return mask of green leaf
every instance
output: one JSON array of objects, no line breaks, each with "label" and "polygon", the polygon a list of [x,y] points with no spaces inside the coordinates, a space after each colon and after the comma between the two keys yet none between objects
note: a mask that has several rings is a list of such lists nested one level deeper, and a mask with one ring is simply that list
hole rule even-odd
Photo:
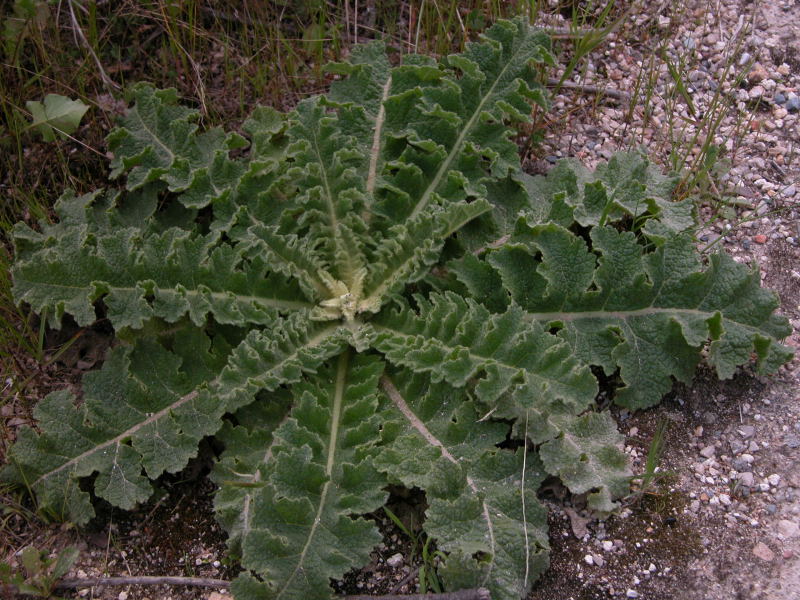
[{"label": "green leaf", "polygon": [[227,151],[246,145],[245,139],[235,134],[226,135],[216,128],[198,135],[195,122],[199,117],[198,111],[176,105],[178,98],[176,90],[156,90],[144,83],[133,87],[130,93],[135,105],[121,121],[121,125],[109,135],[108,142],[113,155],[111,177],[115,178],[127,171],[127,189],[132,190],[152,181],[164,181],[172,192],[189,191],[185,203],[198,209],[223,194],[226,188],[235,183],[241,173],[235,165],[226,163]]},{"label": "green leaf", "polygon": [[287,114],[258,106],[236,134],[201,127],[200,111],[180,105],[177,92],[139,84],[129,90],[133,105],[108,138],[114,190],[61,196],[53,220],[14,227],[13,298],[58,328],[68,318],[80,325],[112,327],[116,340],[103,367],[84,376],[81,404],[64,391],[49,396],[36,406],[37,429],[22,428],[1,477],[32,491],[43,513],[84,523],[91,518],[93,496],[127,509],[149,497],[154,479],[183,467],[206,435],[222,453],[211,476],[217,486],[215,508],[243,571],[231,587],[237,599],[323,599],[331,596],[331,581],[367,564],[380,536],[371,517],[385,501],[389,484],[419,488],[426,495],[424,580],[449,591],[487,586],[496,600],[524,598],[548,563],[547,518],[536,494],[545,476],[556,476],[603,514],[627,491],[630,474],[612,419],[594,406],[601,376],[613,400],[631,408],[651,406],[678,380],[688,381],[704,357],[725,378],[755,357],[760,371],[776,370],[792,354],[778,342],[789,330],[773,294],[760,288],[759,275],[722,254],[703,259],[693,246],[694,206],[672,200],[675,178],[662,176],[640,153],[622,153],[591,171],[568,159],[542,177],[523,173],[513,124],[529,122],[533,106],[545,107],[543,68],[554,63],[547,37],[520,18],[496,23],[463,53],[439,59],[410,54],[390,58],[381,41],[352,49],[349,61],[328,67],[334,78],[329,95],[306,98]]},{"label": "green leaf", "polygon": [[590,413],[577,418],[564,421],[560,424],[561,434],[556,438],[543,443],[539,450],[539,454],[548,472],[559,476],[564,483],[574,493],[580,494],[589,492],[588,501],[591,508],[604,513],[609,512],[615,508],[612,499],[625,495],[629,490],[629,484],[632,473],[628,465],[626,456],[621,448],[624,438],[617,431],[616,425],[608,413]]},{"label": "green leaf", "polygon": [[623,385],[614,401],[629,408],[644,408],[656,404],[672,385],[672,377],[688,383],[705,347],[708,351],[708,359],[722,378],[730,377],[738,365],[746,364],[755,353],[759,370],[765,373],[786,361],[792,353],[777,341],[790,333],[786,319],[773,313],[778,303],[774,294],[760,288],[760,276],[724,254],[713,255],[708,265],[704,266],[689,234],[674,234],[659,245],[645,246],[635,234],[606,227],[593,227],[588,241],[555,224],[530,226],[522,219],[508,243],[486,254],[486,262],[494,268],[496,275],[490,275],[485,264],[476,269],[473,263],[461,263],[456,274],[473,294],[485,291],[487,276],[494,285],[500,282],[524,312],[523,320],[558,330],[558,336],[570,344],[572,354],[585,364],[600,366],[609,376],[618,369]]},{"label": "green leaf", "polygon": [[268,479],[271,459],[273,454],[274,431],[287,417],[292,398],[288,392],[276,392],[267,400],[248,405],[236,412],[235,419],[238,424],[234,425],[229,421],[225,422],[217,437],[225,446],[225,451],[214,467],[211,478],[219,487],[214,503],[218,519],[228,533],[228,543],[230,550],[241,556],[241,540],[249,535],[252,525],[252,512],[253,502],[259,490]]},{"label": "green leaf", "polygon": [[[63,219],[58,225],[42,224],[41,234],[19,224],[14,231],[20,258],[12,270],[16,300],[26,302],[36,311],[47,311],[53,324],[58,326],[64,313],[72,314],[82,326],[96,321],[95,301],[102,299],[108,310],[106,315],[115,326],[140,328],[149,319],[157,316],[173,323],[188,313],[194,324],[202,325],[210,313],[219,323],[271,323],[279,312],[288,312],[313,308],[313,304],[304,298],[297,285],[278,274],[268,272],[268,266],[259,256],[249,261],[227,244],[220,244],[217,235],[199,236],[177,228],[151,233],[147,228],[114,226],[100,223],[93,212],[101,200],[96,195],[74,196],[67,193],[55,207]],[[116,220],[122,207],[106,207],[104,217]]]},{"label": "green leaf", "polygon": [[288,419],[273,432],[274,440],[266,456],[269,480],[254,496],[250,526],[239,530],[242,540],[244,566],[256,572],[263,581],[260,594],[249,590],[255,586],[251,578],[233,585],[238,598],[268,597],[278,599],[329,598],[328,581],[367,562],[371,548],[381,540],[375,525],[358,515],[377,509],[386,500],[385,481],[372,464],[370,448],[379,441],[380,421],[377,414],[377,381],[383,368],[381,361],[368,357],[351,357],[349,352],[343,352],[335,364],[294,389],[295,403]]},{"label": "green leaf", "polygon": [[132,349],[119,347],[113,351],[101,371],[90,372],[83,378],[84,402],[76,408],[73,396],[65,392],[54,392],[39,403],[34,410],[41,434],[29,428],[22,428],[9,456],[10,464],[3,472],[4,479],[23,483],[37,495],[39,508],[58,518],[67,518],[79,524],[85,523],[95,514],[88,495],[79,480],[97,473],[93,485],[95,493],[116,506],[129,509],[149,498],[152,488],[149,480],[165,472],[178,472],[196,452],[197,443],[204,436],[212,434],[219,428],[226,407],[210,391],[207,383],[221,366],[220,357],[213,354],[209,340],[192,334],[191,339],[205,368],[193,370],[191,377],[182,367],[180,358],[154,342],[143,342]]},{"label": "green leaf", "polygon": [[523,312],[513,306],[506,313],[494,315],[472,300],[465,300],[451,293],[442,295],[433,294],[427,299],[416,297],[419,313],[406,306],[397,311],[385,312],[371,323],[376,333],[373,343],[375,348],[384,353],[389,361],[420,373],[429,373],[434,381],[445,381],[454,387],[462,387],[475,378],[475,395],[490,409],[495,408],[497,399],[515,385],[523,385],[538,395],[549,396],[572,407],[575,413],[585,409],[597,391],[596,383],[588,368],[572,357],[568,346],[536,323],[522,324]]},{"label": "green leaf", "polygon": [[428,505],[424,529],[448,555],[442,572],[449,589],[488,587],[493,598],[513,600],[525,597],[536,579],[547,566],[549,546],[547,539],[546,512],[534,493],[546,474],[535,454],[526,454],[524,450],[514,452],[497,448],[506,437],[507,425],[483,421],[476,407],[463,393],[444,384],[431,384],[425,376],[399,377],[382,379],[382,388],[391,411],[385,418],[396,421],[391,428],[385,426],[385,446],[377,460],[379,467],[408,487],[417,486],[426,490]]},{"label": "green leaf", "polygon": [[38,101],[27,101],[26,106],[32,117],[32,122],[29,127],[41,134],[43,139],[48,142],[56,141],[56,133],[63,139],[76,131],[82,118],[90,107],[79,100],[73,100],[57,94],[48,94],[44,99],[43,103]]}]

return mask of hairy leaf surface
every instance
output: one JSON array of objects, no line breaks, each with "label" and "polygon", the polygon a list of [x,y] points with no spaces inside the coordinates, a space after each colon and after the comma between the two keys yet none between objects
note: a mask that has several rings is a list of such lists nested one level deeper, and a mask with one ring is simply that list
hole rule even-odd
[{"label": "hairy leaf surface", "polygon": [[[244,516],[247,497],[243,498],[242,517],[234,526],[233,535],[241,538],[243,566],[254,571],[263,581],[261,594],[251,594],[255,583],[252,576],[246,575],[233,586],[239,597],[302,598],[328,598],[328,578],[338,578],[351,568],[363,565],[380,538],[374,524],[358,516],[379,508],[386,499],[385,480],[373,466],[370,449],[379,441],[380,420],[376,413],[378,380],[384,365],[373,357],[353,357],[345,350],[334,364],[293,388],[294,406],[288,417],[276,430],[261,459],[266,481],[256,492]],[[262,470],[256,470],[253,475],[238,474],[243,483],[259,483]],[[261,440],[251,437],[262,451]],[[244,445],[246,453],[256,450]]]},{"label": "hairy leaf surface", "polygon": [[524,310],[523,320],[559,329],[558,336],[569,343],[573,355],[585,364],[601,366],[609,376],[618,369],[624,386],[618,391],[615,402],[635,409],[654,405],[671,387],[672,377],[689,383],[704,348],[708,347],[708,359],[723,379],[731,376],[737,366],[747,363],[755,353],[759,370],[769,373],[792,356],[788,349],[775,341],[789,334],[787,319],[773,314],[778,302],[774,294],[760,288],[758,272],[736,262],[723,253],[713,255],[704,266],[688,233],[673,234],[649,247],[632,232],[621,232],[608,226],[592,228],[588,241],[556,224],[531,225],[522,217],[513,235],[503,246],[486,253],[484,262],[469,258],[455,265],[456,275],[476,296],[501,287],[509,294],[492,294],[495,311],[510,302]]},{"label": "hairy leaf surface", "polygon": [[493,597],[510,599],[524,597],[535,579],[546,568],[548,547],[545,510],[536,498],[535,491],[546,475],[535,453],[527,456],[524,450],[514,452],[497,448],[506,437],[507,427],[499,423],[481,423],[477,408],[464,392],[444,384],[431,384],[426,376],[383,378],[382,387],[392,411],[387,417],[391,426],[385,426],[387,447],[378,459],[379,466],[393,477],[409,487],[416,486],[426,490],[429,507],[426,513],[425,529],[449,555],[443,572],[447,581],[456,587],[489,587]]}]

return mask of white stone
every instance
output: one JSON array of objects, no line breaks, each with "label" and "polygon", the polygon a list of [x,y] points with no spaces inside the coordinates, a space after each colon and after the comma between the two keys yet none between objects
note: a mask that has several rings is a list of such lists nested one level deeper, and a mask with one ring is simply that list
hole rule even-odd
[{"label": "white stone", "polygon": [[767,477],[767,479],[771,486],[773,486],[777,487],[780,483],[781,480],[780,475],[776,474],[772,474]]},{"label": "white stone", "polygon": [[632,589],[628,589],[626,592],[626,597],[629,598],[638,598],[640,594],[636,591]]},{"label": "white stone", "polygon": [[397,568],[403,564],[403,557],[401,553],[396,553],[387,559],[386,562],[387,565],[393,568]]},{"label": "white stone", "polygon": [[754,476],[752,472],[745,472],[743,473],[739,473],[738,477],[738,481],[743,485],[750,487],[754,486]]},{"label": "white stone", "polygon": [[613,548],[613,542],[609,540],[606,540],[602,542],[602,546],[604,551],[611,551]]},{"label": "white stone", "polygon": [[584,561],[589,565],[594,565],[594,558],[589,554],[588,554],[584,556]]}]

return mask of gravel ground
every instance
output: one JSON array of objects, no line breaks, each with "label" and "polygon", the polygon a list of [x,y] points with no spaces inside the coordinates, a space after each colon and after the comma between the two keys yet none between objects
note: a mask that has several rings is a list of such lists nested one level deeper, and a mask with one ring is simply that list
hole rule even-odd
[{"label": "gravel ground", "polygon": [[[691,387],[678,386],[658,408],[635,414],[616,411],[634,469],[642,471],[651,440],[660,422],[667,423],[659,483],[603,523],[591,519],[581,502],[556,485],[545,493],[551,512],[552,568],[536,586],[530,600],[583,600],[625,598],[648,600],[800,600],[800,360],[796,359],[774,377],[762,378],[744,370],[730,381],[718,382],[711,373],[701,372]],[[674,4],[666,1],[632,15],[600,50],[589,56],[589,67],[578,82],[630,93],[636,89],[640,68],[664,44],[673,62],[690,57],[687,79],[696,116],[711,110],[718,90],[728,107],[712,141],[724,148],[731,167],[720,179],[720,191],[732,201],[727,210],[702,209],[705,224],[698,235],[702,246],[721,245],[739,261],[760,267],[765,284],[780,293],[783,310],[795,329],[787,343],[800,348],[800,198],[796,142],[800,100],[800,4],[784,1],[762,4],[739,0],[689,1]],[[77,543],[83,552],[70,577],[89,577],[103,574],[171,574],[229,578],[234,568],[226,563],[223,537],[211,514],[207,489],[177,476],[168,494],[131,514],[106,513],[95,524],[95,532],[77,537],[71,530],[45,531],[41,546]],[[576,156],[592,167],[618,150],[641,146],[656,160],[669,165],[670,114],[685,117],[675,127],[687,141],[696,133],[692,115],[683,98],[670,100],[671,78],[663,66],[650,100],[628,103],[566,91],[556,97],[549,119],[558,135],[547,134],[543,160],[528,162],[532,170],[546,170],[558,157]],[[414,592],[413,565],[407,564],[408,541],[384,518],[385,545],[377,550],[371,565],[345,582],[345,590],[370,593]],[[227,598],[225,594],[176,588],[138,588],[78,589],[76,597],[130,599]],[[394,512],[413,515],[415,498],[401,500]]]},{"label": "gravel ground", "polygon": [[[634,469],[642,467],[659,418],[669,425],[660,469],[669,472],[656,491],[604,523],[590,521],[568,500],[552,500],[553,567],[533,592],[534,599],[573,600],[602,598],[800,600],[800,362],[797,358],[774,377],[763,378],[744,372],[729,382],[717,382],[711,374],[701,374],[690,388],[679,387],[660,407],[635,415],[619,414]],[[800,348],[800,201],[797,147],[800,98],[800,4],[790,1],[767,3],[721,0],[714,2],[661,3],[660,9],[633,18],[612,36],[602,56],[594,55],[581,83],[630,92],[636,89],[640,68],[666,39],[667,54],[675,64],[684,56],[693,61],[688,77],[690,95],[697,115],[711,109],[718,88],[729,106],[712,141],[725,149],[731,168],[721,177],[722,191],[733,203],[724,211],[701,210],[705,225],[698,234],[701,247],[720,244],[739,261],[759,267],[764,284],[780,294],[783,313],[790,318],[794,331],[787,344]],[[620,149],[642,146],[655,159],[668,166],[669,110],[692,122],[686,101],[669,99],[672,80],[664,65],[649,102],[637,102],[630,124],[624,120],[630,106],[612,99],[578,98],[570,91],[556,97],[553,121],[566,123],[562,136],[548,140],[548,163],[561,156],[576,156],[592,166]],[[687,140],[695,135],[695,127],[685,121],[676,126]]]}]

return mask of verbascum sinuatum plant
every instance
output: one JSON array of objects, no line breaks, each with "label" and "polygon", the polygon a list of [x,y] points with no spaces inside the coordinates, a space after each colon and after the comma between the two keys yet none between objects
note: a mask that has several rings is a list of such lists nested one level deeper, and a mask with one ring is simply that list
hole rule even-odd
[{"label": "verbascum sinuatum plant", "polygon": [[315,600],[331,596],[330,581],[366,564],[381,538],[372,515],[386,503],[390,484],[425,491],[424,529],[443,555],[438,574],[448,590],[486,586],[495,600],[522,599],[548,565],[548,520],[536,493],[545,477],[555,476],[599,513],[609,513],[629,490],[631,474],[614,421],[596,406],[599,376],[610,382],[615,403],[633,410],[651,407],[678,381],[689,382],[701,359],[725,379],[752,360],[759,372],[773,371],[791,357],[779,340],[790,332],[773,293],[760,288],[759,275],[721,252],[704,258],[695,249],[693,204],[671,200],[674,179],[663,176],[638,153],[620,153],[592,172],[566,159],[544,177],[522,172],[513,127],[530,119],[532,105],[547,106],[540,73],[553,62],[547,37],[518,20],[497,23],[463,53],[440,60],[409,54],[393,67],[380,41],[354,48],[348,62],[329,66],[338,76],[327,95],[304,99],[288,115],[258,107],[237,133],[199,129],[197,111],[180,105],[175,91],[135,86],[130,110],[110,136],[111,178],[120,188],[62,196],[56,206],[57,222],[15,227],[14,296],[58,328],[66,314],[83,327],[105,317],[115,330],[116,342],[101,369],[85,374],[81,402],[65,391],[50,394],[36,406],[37,428],[21,429],[2,477],[30,488],[43,512],[84,525],[93,515],[95,498],[127,510],[149,499],[158,476],[182,470],[207,435],[224,447],[211,476],[217,485],[215,508],[244,571],[232,585],[236,599]]}]

